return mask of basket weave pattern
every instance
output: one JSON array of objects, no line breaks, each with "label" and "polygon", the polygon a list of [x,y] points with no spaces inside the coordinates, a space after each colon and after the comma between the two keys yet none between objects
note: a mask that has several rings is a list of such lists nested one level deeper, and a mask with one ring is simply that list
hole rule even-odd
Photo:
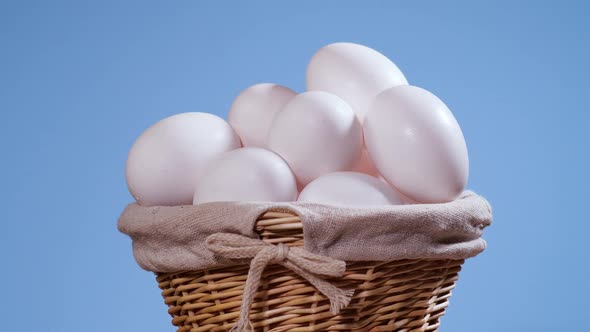
[{"label": "basket weave pattern", "polygon": [[[341,289],[354,289],[355,293],[350,304],[337,315],[331,314],[329,300],[299,275],[279,265],[270,265],[265,270],[250,313],[250,320],[257,332],[351,331],[400,331],[409,332],[438,331],[440,317],[444,315],[450,295],[458,276],[463,260],[401,260],[390,262],[361,262],[347,263],[345,277],[326,279]],[[249,268],[247,264],[211,270],[158,274],[157,280],[178,332],[229,331],[238,319],[243,291]],[[303,228],[299,217],[286,213],[268,212],[259,218],[256,228],[262,240],[272,244],[284,243],[289,246],[303,246]]]}]

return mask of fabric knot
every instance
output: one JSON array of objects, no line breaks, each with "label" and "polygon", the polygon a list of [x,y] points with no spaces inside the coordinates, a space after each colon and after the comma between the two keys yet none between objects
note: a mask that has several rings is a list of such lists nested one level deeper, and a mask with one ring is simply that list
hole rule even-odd
[{"label": "fabric knot", "polygon": [[284,261],[288,258],[289,251],[289,247],[286,245],[282,243],[279,244],[275,246],[276,249],[274,250],[275,254],[274,258],[270,261],[270,263],[275,264],[279,264]]},{"label": "fabric knot", "polygon": [[229,331],[236,332],[252,331],[254,327],[249,319],[250,308],[258,288],[263,271],[268,264],[279,264],[291,270],[305,279],[330,300],[331,312],[335,314],[348,305],[355,290],[343,290],[326,281],[322,277],[341,277],[345,271],[345,262],[324,256],[313,254],[301,248],[295,247],[290,248],[285,244],[272,245],[258,239],[254,239],[241,235],[226,233],[217,233],[209,236],[206,242],[208,249],[216,254],[229,259],[251,259],[250,266],[244,290],[238,323]]}]

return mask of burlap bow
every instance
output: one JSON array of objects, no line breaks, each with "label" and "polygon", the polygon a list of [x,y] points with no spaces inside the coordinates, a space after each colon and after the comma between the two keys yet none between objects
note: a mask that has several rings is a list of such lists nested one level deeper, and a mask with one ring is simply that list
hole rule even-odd
[{"label": "burlap bow", "polygon": [[239,322],[230,330],[235,332],[252,331],[253,327],[249,319],[250,308],[260,283],[262,272],[268,264],[279,264],[291,270],[307,280],[329,299],[332,313],[336,314],[350,302],[354,290],[343,290],[322,279],[322,277],[341,277],[345,271],[345,262],[327,257],[311,253],[301,248],[288,246],[284,244],[272,245],[261,240],[249,238],[241,235],[225,233],[217,233],[209,236],[206,241],[209,250],[223,257],[231,259],[252,259],[250,265],[240,310]]}]

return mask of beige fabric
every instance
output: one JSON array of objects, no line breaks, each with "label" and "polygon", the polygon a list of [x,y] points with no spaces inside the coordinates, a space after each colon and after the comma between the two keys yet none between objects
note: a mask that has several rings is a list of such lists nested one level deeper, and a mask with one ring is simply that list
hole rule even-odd
[{"label": "beige fabric", "polygon": [[257,291],[263,271],[268,264],[280,264],[301,276],[308,281],[330,300],[332,314],[337,315],[340,310],[348,305],[355,290],[342,290],[321,278],[326,277],[341,277],[345,271],[345,262],[310,253],[303,249],[295,247],[291,248],[284,244],[272,245],[260,240],[234,234],[224,233],[217,233],[209,236],[206,243],[209,250],[222,257],[239,260],[251,259],[250,267],[246,283],[238,321],[231,331],[249,331],[254,330],[249,320],[250,308]]},{"label": "beige fabric", "polygon": [[421,204],[396,206],[344,207],[307,203],[216,202],[192,206],[162,207],[143,207],[133,204],[127,206],[119,220],[119,230],[132,238],[135,258],[142,268],[156,272],[173,272],[208,269],[236,264],[235,260],[217,255],[207,248],[206,240],[211,234],[220,233],[238,234],[255,239],[254,225],[258,217],[268,210],[293,212],[300,216],[304,228],[305,248],[308,252],[344,261],[364,261],[368,260],[391,261],[402,259],[461,259],[474,256],[485,249],[486,243],[481,237],[483,229],[492,222],[491,207],[484,198],[468,191],[455,201],[442,204]]}]

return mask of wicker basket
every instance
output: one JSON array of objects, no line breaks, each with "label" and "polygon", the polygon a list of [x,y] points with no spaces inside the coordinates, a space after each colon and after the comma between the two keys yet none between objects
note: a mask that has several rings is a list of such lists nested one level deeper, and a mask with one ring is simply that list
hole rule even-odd
[{"label": "wicker basket", "polygon": [[[390,262],[354,262],[347,264],[345,277],[328,280],[341,288],[354,288],[355,292],[351,303],[336,316],[331,313],[329,300],[297,274],[279,265],[270,265],[265,270],[250,313],[250,319],[256,331],[274,332],[285,331],[293,332],[314,331],[438,331],[440,317],[445,313],[449,298],[458,276],[463,260],[401,260]],[[211,270],[158,274],[157,280],[178,332],[227,331],[233,327],[238,319],[243,291],[249,268],[248,264]],[[303,229],[299,217],[284,213],[267,212],[257,221],[257,230],[262,240],[274,244],[283,243],[289,246],[303,246]]]}]

